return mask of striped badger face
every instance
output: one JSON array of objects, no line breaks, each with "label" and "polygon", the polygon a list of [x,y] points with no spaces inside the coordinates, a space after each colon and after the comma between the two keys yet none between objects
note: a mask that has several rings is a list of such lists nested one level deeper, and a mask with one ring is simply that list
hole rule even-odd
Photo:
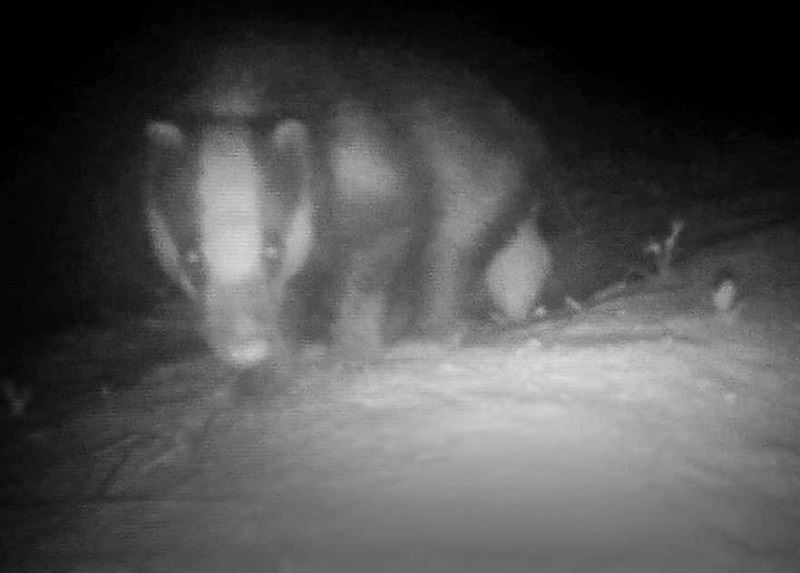
[{"label": "striped badger face", "polygon": [[204,334],[212,348],[225,362],[244,368],[267,360],[278,360],[285,355],[281,330],[288,282],[304,267],[313,249],[314,237],[309,144],[305,125],[295,121],[264,122],[252,117],[221,117],[209,121],[180,123],[152,122],[148,127],[149,148],[146,211],[151,239],[161,265],[169,275],[201,308]]},{"label": "striped badger face", "polygon": [[386,344],[410,334],[447,335],[462,317],[467,296],[486,271],[485,291],[499,309],[517,321],[526,318],[540,291],[550,258],[534,224],[519,227],[547,186],[548,152],[540,132],[491,88],[470,75],[426,65],[402,54],[355,50],[348,44],[269,43],[247,37],[213,47],[209,59],[196,58],[197,77],[186,83],[192,87],[170,105],[171,121],[150,124],[146,201],[150,235],[163,268],[198,305],[206,340],[221,359],[242,369],[266,361],[282,366],[296,355],[292,343],[319,334],[326,336],[335,354],[356,359],[379,356]]}]

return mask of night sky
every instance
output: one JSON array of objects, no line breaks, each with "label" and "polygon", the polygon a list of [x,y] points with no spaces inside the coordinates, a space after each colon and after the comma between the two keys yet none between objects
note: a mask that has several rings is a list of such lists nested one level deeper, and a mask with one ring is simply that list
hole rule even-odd
[{"label": "night sky", "polygon": [[[673,129],[714,139],[755,132],[796,152],[800,123],[795,19],[787,13],[734,12],[730,6],[707,13],[670,4],[649,4],[639,10],[612,11],[606,6],[587,12],[579,3],[556,9],[527,2],[524,10],[505,10],[494,2],[488,11],[451,10],[404,12],[377,7],[343,10],[310,6],[268,14],[251,10],[250,17],[311,21],[339,30],[421,43],[482,71],[526,111],[540,114],[542,123],[555,131],[561,123],[599,146],[621,144],[612,124],[597,132],[583,118],[613,110],[622,119],[628,114],[652,119]],[[154,105],[149,85],[158,84],[165,74],[160,55],[187,22],[219,19],[219,12],[198,3],[187,10],[162,5],[110,5],[104,12],[87,6],[65,5],[49,12],[41,4],[30,5],[3,36],[5,100],[8,112],[2,205],[3,261],[7,278],[3,287],[4,306],[8,311],[7,327],[31,321],[30,308],[56,307],[63,277],[77,274],[87,242],[99,240],[83,233],[100,209],[108,212],[107,219],[135,225],[137,216],[124,214],[137,208],[135,187],[119,183],[120,173],[132,170],[138,131]],[[116,197],[109,205],[103,199],[106,192]]]},{"label": "night sky", "polygon": [[[462,54],[472,52],[501,68],[504,59],[519,58],[519,54],[509,55],[508,45],[539,54],[561,75],[577,77],[588,96],[628,104],[715,117],[782,136],[791,136],[798,130],[796,59],[800,50],[793,30],[794,21],[789,12],[759,13],[753,10],[684,10],[674,4],[652,5],[642,10],[572,7],[554,9],[532,4],[525,9],[506,10],[494,3],[490,12],[464,8],[417,11],[390,9],[373,4],[371,8],[350,8],[347,12],[330,7],[301,7],[293,12],[278,9],[274,15],[255,9],[235,13],[239,17],[320,23],[344,31],[366,31],[379,37],[389,35],[435,45]],[[28,46],[18,46],[22,34],[4,36],[4,49],[12,64],[5,77],[25,83],[26,95],[11,93],[23,106],[49,99],[56,105],[70,105],[70,90],[121,72],[137,58],[170,43],[175,30],[188,23],[219,20],[219,11],[196,3],[189,9],[115,6],[104,13],[88,8],[58,8],[43,21],[41,14],[33,14],[22,28],[31,31]],[[34,110],[24,110],[21,120]]]}]

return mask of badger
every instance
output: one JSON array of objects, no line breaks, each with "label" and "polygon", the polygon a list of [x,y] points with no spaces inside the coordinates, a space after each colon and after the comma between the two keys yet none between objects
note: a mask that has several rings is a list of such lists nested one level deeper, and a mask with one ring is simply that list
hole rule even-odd
[{"label": "badger", "polygon": [[548,249],[529,216],[532,205],[544,201],[549,155],[539,127],[483,82],[467,72],[438,65],[399,49],[362,48],[340,41],[277,40],[250,34],[215,41],[195,60],[185,88],[147,127],[146,218],[155,253],[166,274],[197,304],[204,338],[217,356],[234,367],[247,368],[264,362],[285,363],[301,348],[312,322],[323,331],[332,351],[347,356],[376,356],[391,342],[412,333],[445,334],[461,321],[465,299],[476,282],[487,280],[498,306],[518,319],[527,313],[541,287],[539,270],[549,265]]}]

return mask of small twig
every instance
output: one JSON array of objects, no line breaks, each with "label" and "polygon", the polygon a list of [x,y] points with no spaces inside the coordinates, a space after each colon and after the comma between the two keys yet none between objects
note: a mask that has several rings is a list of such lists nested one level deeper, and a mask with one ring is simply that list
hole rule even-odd
[{"label": "small twig", "polygon": [[680,219],[674,219],[671,224],[671,233],[661,242],[651,237],[643,251],[654,256],[657,269],[657,275],[663,278],[670,275],[674,254],[674,250],[677,244],[677,240],[685,225],[684,221]]}]

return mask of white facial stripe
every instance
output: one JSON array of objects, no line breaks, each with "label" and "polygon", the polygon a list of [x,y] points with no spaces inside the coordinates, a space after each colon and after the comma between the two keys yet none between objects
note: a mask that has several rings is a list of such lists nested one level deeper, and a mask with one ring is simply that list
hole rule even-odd
[{"label": "white facial stripe", "polygon": [[302,190],[302,197],[292,216],[287,228],[283,266],[281,270],[283,282],[288,281],[301,269],[310,255],[314,241],[313,226],[313,205],[310,191],[307,187]]},{"label": "white facial stripe", "polygon": [[260,197],[260,179],[247,130],[228,127],[212,127],[205,130],[201,141],[200,156],[199,192],[201,207],[201,236],[207,271],[210,279],[226,282],[257,276],[260,272],[262,240],[262,227]]},{"label": "white facial stripe", "polygon": [[163,268],[172,279],[183,288],[186,293],[193,299],[197,297],[197,293],[195,287],[185,271],[182,263],[180,254],[167,225],[158,208],[153,201],[148,201],[146,209],[146,215],[152,242],[157,256]]}]

